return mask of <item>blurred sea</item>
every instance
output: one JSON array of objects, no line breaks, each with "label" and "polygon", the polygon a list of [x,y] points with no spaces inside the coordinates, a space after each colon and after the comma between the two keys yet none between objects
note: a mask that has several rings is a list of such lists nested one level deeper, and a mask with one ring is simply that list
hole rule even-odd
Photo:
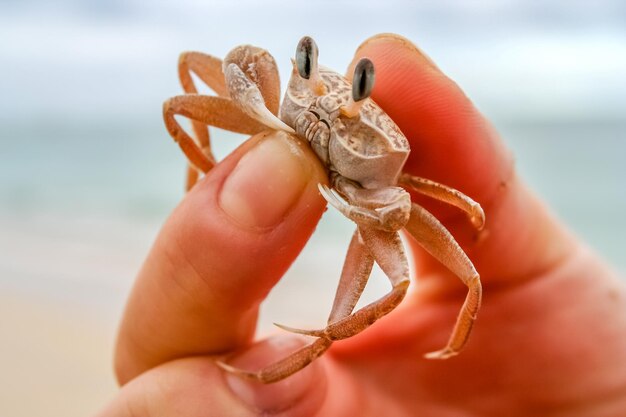
[{"label": "blurred sea", "polygon": [[[616,0],[591,2],[506,0],[497,2],[368,0],[298,4],[273,0],[265,2],[192,1],[162,2],[87,0],[0,2],[0,370],[0,416],[81,415],[92,412],[116,391],[110,367],[115,328],[134,277],[163,221],[182,197],[184,158],[163,127],[160,108],[164,99],[180,92],[175,67],[178,54],[184,50],[202,50],[222,57],[234,45],[251,42],[273,52],[285,83],[291,55],[300,36],[313,35],[320,48],[320,61],[331,68],[344,69],[360,41],[378,32],[397,32],[417,42],[466,92],[497,128],[514,153],[519,173],[565,223],[625,275],[626,267],[626,3]],[[353,226],[334,211],[329,209],[304,252],[270,296],[261,316],[261,331],[268,331],[272,321],[284,322],[284,317],[300,317],[298,324],[321,323],[328,312]],[[212,135],[218,156],[224,156],[245,138],[216,130]],[[365,301],[387,290],[385,279],[377,271],[366,291]]]},{"label": "blurred sea", "polygon": [[[102,125],[52,122],[3,127],[3,159],[0,170],[0,286],[21,291],[40,293],[118,313],[133,273],[137,269],[160,225],[182,196],[184,161],[179,151],[162,127],[160,118],[156,114],[153,123],[135,125],[119,123]],[[614,122],[584,122],[572,120],[555,122],[523,122],[500,124],[498,128],[515,155],[517,168],[528,183],[572,229],[620,270],[626,272],[626,222],[623,215],[626,211],[626,165],[623,160],[626,153],[626,124]],[[322,280],[332,293],[352,229],[351,224],[330,209],[325,216],[308,251],[314,258],[336,266],[334,271],[319,271],[319,262],[312,269],[304,268],[300,272],[316,282]],[[213,138],[218,154],[225,155],[243,140],[243,136],[217,131]]]}]

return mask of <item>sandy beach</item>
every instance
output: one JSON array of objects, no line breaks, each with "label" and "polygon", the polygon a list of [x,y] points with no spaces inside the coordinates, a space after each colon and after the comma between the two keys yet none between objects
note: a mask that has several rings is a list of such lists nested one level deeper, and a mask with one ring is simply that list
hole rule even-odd
[{"label": "sandy beach", "polygon": [[116,391],[111,362],[115,328],[109,322],[81,308],[17,293],[3,293],[0,297],[0,342],[1,349],[0,366],[2,373],[0,380],[0,415],[10,417],[55,416],[88,416],[95,412],[98,404],[104,404]]},{"label": "sandy beach", "polygon": [[[0,217],[0,354],[0,416],[14,417],[51,416],[74,417],[92,415],[116,394],[117,388],[113,373],[113,351],[117,325],[134,278],[160,226],[160,222],[128,223],[112,217],[107,219],[91,215],[74,216],[47,213],[26,218]],[[262,308],[258,334],[265,335],[278,331],[272,322],[316,327],[324,323],[330,309],[352,225],[331,211],[300,257],[273,291]],[[387,279],[376,270],[361,303],[369,302],[387,290]]]}]

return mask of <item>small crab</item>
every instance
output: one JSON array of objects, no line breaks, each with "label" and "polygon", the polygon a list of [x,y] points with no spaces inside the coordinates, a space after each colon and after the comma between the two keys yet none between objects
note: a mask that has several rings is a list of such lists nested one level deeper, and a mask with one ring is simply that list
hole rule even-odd
[{"label": "small crab", "polygon": [[[393,120],[370,98],[375,76],[373,62],[363,57],[356,65],[351,83],[340,74],[318,65],[318,49],[311,37],[303,37],[297,46],[291,78],[279,113],[279,78],[275,60],[266,50],[248,45],[234,47],[223,60],[197,52],[182,53],[179,62],[179,74],[185,94],[171,98],[164,103],[164,119],[168,130],[189,160],[187,190],[193,186],[201,173],[206,173],[216,164],[209,143],[208,125],[246,134],[254,134],[264,131],[307,141],[328,171],[330,187],[319,184],[320,193],[329,203],[357,225],[350,244],[327,326],[319,330],[302,330],[280,325],[284,330],[315,337],[314,341],[281,360],[258,371],[246,371],[218,362],[224,370],[265,383],[276,382],[302,369],[326,351],[334,341],[354,336],[394,309],[404,298],[410,281],[408,263],[399,234],[402,228],[432,255],[457,275],[469,290],[447,345],[441,350],[426,354],[426,358],[443,359],[456,355],[466,343],[480,306],[482,290],[479,276],[472,263],[448,231],[433,215],[411,200],[409,189],[455,206],[467,213],[472,224],[480,230],[486,221],[480,205],[460,192],[438,183],[401,172],[410,151],[408,141]],[[375,261],[391,281],[392,289],[387,295],[355,312],[355,307],[370,275]],[[217,96],[199,95],[191,77],[192,72],[216,92]],[[192,138],[176,121],[176,114],[191,118],[196,138]]]}]

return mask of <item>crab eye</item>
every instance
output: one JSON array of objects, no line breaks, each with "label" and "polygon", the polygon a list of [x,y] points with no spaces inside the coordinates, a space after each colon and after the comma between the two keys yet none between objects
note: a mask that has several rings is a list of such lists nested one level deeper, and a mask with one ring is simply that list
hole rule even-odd
[{"label": "crab eye", "polygon": [[299,42],[296,51],[296,64],[299,75],[305,79],[309,79],[314,71],[317,64],[318,49],[316,44],[312,38],[308,36],[304,36]]},{"label": "crab eye", "polygon": [[374,85],[375,77],[374,66],[371,60],[367,58],[360,59],[355,68],[354,72],[352,88],[352,97],[355,102],[361,101],[370,96]]}]

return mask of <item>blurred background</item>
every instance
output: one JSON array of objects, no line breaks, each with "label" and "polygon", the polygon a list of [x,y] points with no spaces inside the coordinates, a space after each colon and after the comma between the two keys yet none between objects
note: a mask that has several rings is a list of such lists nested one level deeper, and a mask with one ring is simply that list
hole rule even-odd
[{"label": "blurred background", "polygon": [[[183,195],[185,158],[163,128],[161,105],[165,98],[181,93],[176,73],[177,56],[182,50],[200,50],[222,57],[236,44],[251,43],[269,49],[279,64],[284,85],[288,77],[289,60],[301,35],[313,35],[320,48],[320,62],[343,72],[360,42],[377,32],[396,32],[413,40],[457,82],[493,122],[515,154],[520,173],[564,221],[624,274],[626,263],[626,3],[618,0],[578,1],[451,1],[348,1],[282,2],[230,1],[0,0],[0,416],[77,416],[95,413],[116,391],[111,365],[115,328],[134,277],[163,221]],[[263,332],[271,321],[285,322],[285,317],[301,317],[300,323],[321,323],[328,312],[353,226],[330,209],[307,248],[271,296],[261,316]],[[226,154],[246,138],[217,131],[213,136],[219,157]],[[384,277],[375,274],[366,299],[387,289]]]}]

